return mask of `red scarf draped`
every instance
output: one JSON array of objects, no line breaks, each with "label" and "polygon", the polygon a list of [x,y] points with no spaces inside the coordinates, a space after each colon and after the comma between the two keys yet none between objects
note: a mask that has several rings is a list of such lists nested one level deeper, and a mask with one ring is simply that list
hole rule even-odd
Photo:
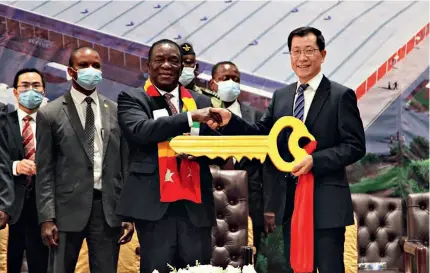
[{"label": "red scarf draped", "polygon": [[[291,226],[291,241],[290,260],[291,266],[295,273],[302,273],[313,272],[314,268],[314,177],[311,171],[309,173],[299,176],[295,194],[294,207]],[[316,141],[312,141],[304,147],[307,153],[310,154],[316,149],[317,143]]]}]

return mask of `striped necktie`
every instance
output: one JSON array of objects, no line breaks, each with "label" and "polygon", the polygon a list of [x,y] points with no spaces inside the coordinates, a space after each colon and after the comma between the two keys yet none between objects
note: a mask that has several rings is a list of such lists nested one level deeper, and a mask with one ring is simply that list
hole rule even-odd
[{"label": "striped necktie", "polygon": [[293,115],[294,117],[303,121],[304,115],[304,109],[305,103],[304,92],[309,85],[310,84],[303,84],[301,85],[300,85],[297,91],[297,96],[295,102],[293,113]]},{"label": "striped necktie", "polygon": [[[22,135],[24,150],[24,158],[33,161],[35,161],[35,142],[34,135],[30,122],[30,121],[34,119],[30,116],[28,115],[23,118],[24,124],[22,131]],[[27,184],[28,190],[31,190],[33,185],[32,184],[32,178],[31,176],[27,176]]]}]

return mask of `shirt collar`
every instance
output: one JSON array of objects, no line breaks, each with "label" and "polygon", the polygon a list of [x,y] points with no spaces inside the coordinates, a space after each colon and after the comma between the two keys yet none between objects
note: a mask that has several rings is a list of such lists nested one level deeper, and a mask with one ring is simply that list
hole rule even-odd
[{"label": "shirt collar", "polygon": [[[179,90],[178,86],[170,92],[168,92],[172,95],[174,96],[172,97],[179,98]],[[159,92],[160,92],[161,96],[164,96],[165,93],[169,93],[160,89],[154,85]]]},{"label": "shirt collar", "polygon": [[[323,78],[323,73],[320,71],[319,73],[306,83],[310,86],[306,89],[308,90],[311,90],[315,92],[318,88]],[[304,84],[299,81],[297,83],[296,92],[301,84]]]},{"label": "shirt collar", "polygon": [[20,121],[22,121],[26,116],[30,116],[33,120],[34,121],[36,121],[37,111],[36,111],[33,113],[29,115],[24,111],[19,108],[17,109],[18,119]]},{"label": "shirt collar", "polygon": [[[78,91],[72,86],[71,91],[71,96],[75,103],[80,104],[84,103],[87,96],[84,94]],[[91,97],[96,105],[98,105],[98,97],[97,90],[96,90],[88,97]]]},{"label": "shirt collar", "polygon": [[236,99],[227,109],[235,113],[241,112],[240,111],[240,105]]}]

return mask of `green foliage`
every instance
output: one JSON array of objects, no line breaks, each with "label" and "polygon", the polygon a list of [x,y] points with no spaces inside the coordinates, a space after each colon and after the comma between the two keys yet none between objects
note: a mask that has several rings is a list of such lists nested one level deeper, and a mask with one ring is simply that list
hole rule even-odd
[{"label": "green foliage", "polygon": [[365,166],[375,164],[381,163],[381,159],[380,158],[377,154],[371,153],[367,153],[360,161],[361,164]]},{"label": "green foliage", "polygon": [[350,185],[351,193],[369,193],[382,190],[389,189],[395,187],[398,183],[398,171],[399,171],[398,167],[387,166],[380,170],[378,175],[374,177],[368,177],[361,179],[360,183]]},{"label": "green foliage", "polygon": [[[258,262],[257,272],[260,273],[285,272],[286,268],[285,260],[283,252],[283,236],[282,227],[277,227],[273,233],[269,234],[266,238],[262,237],[261,250],[257,258]],[[261,260],[261,264],[259,263]]]}]

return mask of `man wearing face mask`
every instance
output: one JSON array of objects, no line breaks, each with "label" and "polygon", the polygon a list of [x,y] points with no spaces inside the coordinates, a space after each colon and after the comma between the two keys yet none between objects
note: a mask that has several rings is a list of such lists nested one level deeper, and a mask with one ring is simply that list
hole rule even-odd
[{"label": "man wearing face mask", "polygon": [[84,47],[73,50],[70,56],[68,73],[73,80],[71,90],[39,110],[37,121],[37,140],[36,159],[37,169],[36,200],[43,242],[53,250],[53,270],[57,273],[74,273],[82,242],[85,238],[88,244],[90,268],[92,273],[116,273],[120,244],[128,243],[134,231],[132,223],[121,222],[115,212],[117,203],[125,175],[127,151],[125,143],[122,139],[117,121],[117,109],[116,104],[98,93],[97,86],[102,80],[101,61],[99,54],[93,48]]},{"label": "man wearing face mask", "polygon": [[43,100],[45,92],[45,82],[43,76],[38,70],[25,68],[19,71],[15,76],[13,84],[14,90],[14,95],[18,102],[18,109],[8,114],[7,130],[8,140],[7,145],[9,149],[11,172],[14,177],[14,185],[15,197],[10,212],[9,230],[7,260],[7,272],[14,273],[20,273],[21,269],[24,251],[26,254],[29,272],[47,272],[48,248],[44,246],[40,234],[40,227],[38,222],[35,198],[35,192],[34,188],[36,171],[35,156],[35,151],[36,145],[35,141],[37,112]]},{"label": "man wearing face mask", "polygon": [[[216,91],[220,97],[225,108],[247,121],[252,123],[261,119],[263,113],[248,105],[240,103],[237,99],[240,93],[240,73],[237,67],[234,63],[225,60],[214,65],[212,69],[212,78],[210,81],[211,90]],[[244,158],[239,162],[232,158],[227,163],[223,168],[228,169],[246,170],[248,174],[249,209],[249,213],[252,220],[253,226],[254,245],[258,253],[260,245],[261,237],[264,230],[262,180],[262,166],[259,160],[251,160]]]},{"label": "man wearing face mask", "polygon": [[207,96],[211,99],[212,107],[221,107],[222,103],[218,96],[216,92],[202,88],[196,85],[195,81],[199,73],[198,71],[199,65],[196,60],[196,55],[192,45],[189,43],[185,43],[180,46],[183,59],[183,69],[180,77],[179,82],[188,89],[199,93]]}]

